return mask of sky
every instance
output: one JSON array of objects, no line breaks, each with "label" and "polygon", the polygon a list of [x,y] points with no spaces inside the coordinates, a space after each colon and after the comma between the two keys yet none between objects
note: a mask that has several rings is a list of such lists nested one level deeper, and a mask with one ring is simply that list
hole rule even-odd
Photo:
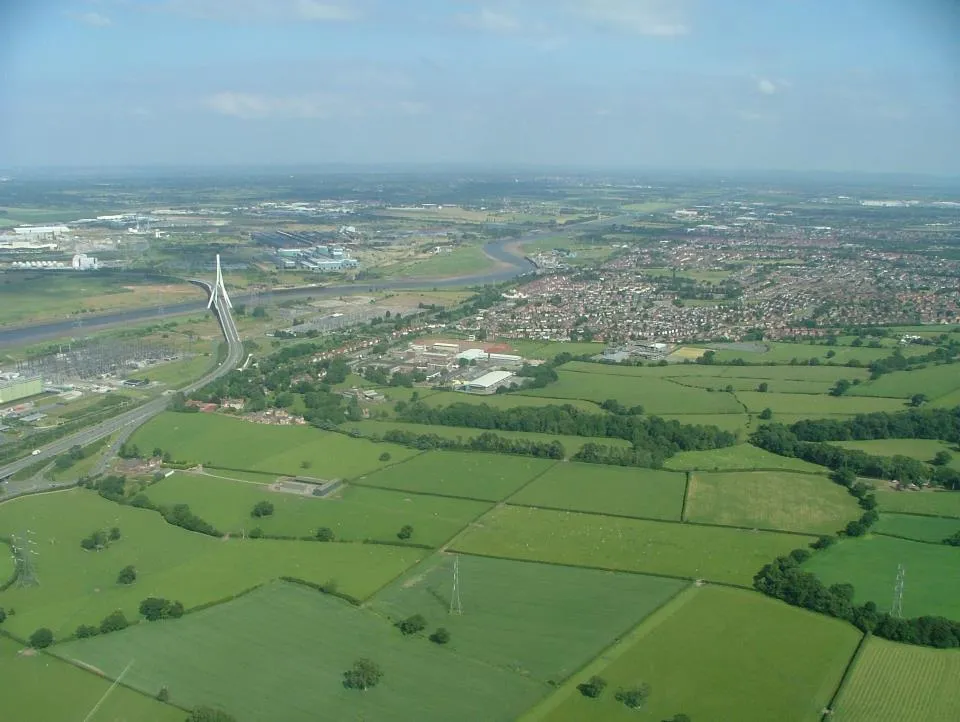
[{"label": "sky", "polygon": [[347,164],[375,168],[411,164],[612,169],[853,171],[960,174],[960,2],[932,0],[34,0],[0,3],[0,168],[59,167],[277,165]]}]

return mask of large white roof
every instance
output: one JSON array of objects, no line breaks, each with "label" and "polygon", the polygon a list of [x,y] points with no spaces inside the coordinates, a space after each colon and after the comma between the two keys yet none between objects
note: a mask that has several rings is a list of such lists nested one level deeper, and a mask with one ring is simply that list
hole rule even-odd
[{"label": "large white roof", "polygon": [[503,381],[513,376],[513,373],[506,371],[491,371],[468,383],[469,386],[477,386],[487,388]]}]

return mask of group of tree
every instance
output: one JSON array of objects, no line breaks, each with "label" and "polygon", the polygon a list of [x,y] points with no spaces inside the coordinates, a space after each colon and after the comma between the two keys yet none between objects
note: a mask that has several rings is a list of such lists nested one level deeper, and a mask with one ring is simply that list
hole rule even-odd
[{"label": "group of tree", "polygon": [[419,633],[425,629],[427,625],[427,621],[421,614],[415,614],[396,623],[397,628],[406,636]]},{"label": "group of tree", "polygon": [[99,626],[85,625],[79,625],[75,631],[75,638],[82,639],[123,630],[127,628],[130,624],[123,612],[119,609],[106,616],[100,623]]},{"label": "group of tree", "polygon": [[93,551],[99,551],[108,547],[110,543],[120,540],[121,536],[121,531],[119,527],[113,527],[109,530],[96,530],[86,537],[82,539],[80,545],[84,550]]},{"label": "group of tree", "polygon": [[801,564],[809,558],[810,552],[804,549],[798,549],[764,566],[754,577],[754,586],[758,591],[797,606],[851,622],[863,631],[894,641],[940,648],[960,648],[960,623],[937,616],[926,616],[910,619],[903,619],[878,610],[875,602],[869,601],[861,605],[854,605],[854,587],[849,584],[834,584],[826,587],[814,574],[802,570]]},{"label": "group of tree", "polygon": [[525,439],[514,439],[497,435],[491,432],[485,432],[476,437],[452,439],[441,437],[436,434],[418,434],[409,430],[392,429],[383,434],[383,440],[422,450],[431,450],[435,449],[481,451],[531,456],[540,458],[561,459],[565,457],[565,449],[559,441],[547,442],[533,441]]},{"label": "group of tree", "polygon": [[170,618],[174,619],[182,617],[185,610],[183,604],[178,601],[172,601],[164,598],[154,597],[148,597],[141,601],[139,608],[139,612],[147,621],[156,621]]},{"label": "group of tree", "polygon": [[[617,701],[634,710],[641,708],[648,698],[651,690],[649,684],[642,683],[631,687],[618,689],[614,696]],[[602,677],[595,675],[577,686],[578,691],[585,697],[596,699],[602,695],[607,686],[607,682]]]},{"label": "group of tree", "polygon": [[382,678],[383,673],[380,667],[374,661],[364,658],[355,661],[349,670],[344,672],[343,677],[343,686],[349,689],[354,689],[364,691],[376,686]]},{"label": "group of tree", "polygon": [[317,529],[315,536],[315,540],[323,542],[331,542],[335,540],[335,535],[332,529],[328,527],[321,527]]},{"label": "group of tree", "polygon": [[59,470],[64,470],[73,466],[76,462],[85,458],[86,454],[85,450],[79,445],[73,445],[68,452],[57,457],[55,461],[55,467]]}]

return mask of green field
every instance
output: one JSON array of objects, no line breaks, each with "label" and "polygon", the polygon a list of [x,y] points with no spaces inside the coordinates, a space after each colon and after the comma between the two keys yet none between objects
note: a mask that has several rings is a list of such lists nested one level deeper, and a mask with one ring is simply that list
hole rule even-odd
[{"label": "green field", "polygon": [[395,620],[419,613],[451,630],[452,640],[450,646],[455,653],[503,669],[508,669],[542,682],[563,681],[615,639],[685,586],[683,581],[644,576],[459,555],[462,615],[448,614],[454,555],[440,554],[430,558],[375,596],[370,608]]},{"label": "green field", "polygon": [[686,519],[690,521],[808,533],[831,534],[843,528],[847,522],[859,517],[862,512],[855,500],[846,489],[832,482],[826,476],[782,471],[758,471],[754,472],[693,472],[688,490],[686,508]]},{"label": "green field", "polygon": [[[562,687],[560,691],[522,718],[522,722],[615,722],[633,720],[664,721],[683,711],[694,721],[719,722],[814,722],[830,699],[857,644],[859,633],[852,626],[786,605],[747,591],[708,586],[687,590]],[[646,705],[638,713],[614,700],[616,689],[646,682],[652,689]],[[597,673],[609,683],[601,698],[593,701],[579,694],[574,685]]]},{"label": "green field", "polygon": [[960,519],[956,519],[906,514],[885,513],[881,515],[873,531],[878,533],[936,543],[940,543],[946,538],[960,531]]},{"label": "green field", "polygon": [[[79,624],[96,624],[114,609],[122,609],[131,620],[137,618],[137,606],[144,597],[154,595],[180,600],[188,608],[228,596],[284,574],[320,583],[335,579],[344,593],[364,598],[424,556],[423,550],[375,545],[239,539],[224,540],[186,531],[166,523],[157,512],[114,504],[85,489],[24,497],[0,504],[0,537],[28,528],[33,532],[38,550],[34,564],[40,585],[26,588],[14,587],[0,593],[0,606],[17,610],[4,624],[6,631],[25,636],[43,625],[52,629],[59,638],[72,633]],[[100,553],[82,550],[80,540],[95,530],[119,526],[123,538]],[[139,570],[137,582],[129,586],[116,584],[117,573],[128,564]]]},{"label": "green field", "polygon": [[906,408],[903,400],[874,397],[837,397],[826,395],[794,394],[771,392],[744,391],[736,394],[737,399],[744,404],[749,411],[757,413],[769,407],[774,414],[781,413],[822,417],[837,414],[850,414],[869,413],[881,411],[891,412],[902,411]]},{"label": "green field", "polygon": [[780,456],[748,444],[740,444],[735,446],[703,451],[695,451],[681,452],[666,460],[664,466],[669,469],[678,470],[727,471],[742,470],[781,470],[817,473],[826,473],[828,469],[796,458]]},{"label": "green field", "polygon": [[172,388],[178,388],[200,377],[214,365],[215,357],[199,355],[149,368],[130,375],[139,378],[147,377],[150,381],[163,384]]},{"label": "green field", "polygon": [[683,385],[719,391],[731,385],[735,391],[756,391],[760,383],[768,383],[768,392],[796,394],[826,394],[834,384],[830,381],[783,379],[768,381],[754,377],[745,378],[739,377],[705,376],[685,376],[669,377],[675,382]]},{"label": "green field", "polygon": [[[890,356],[892,349],[888,348],[871,349],[865,346],[861,347],[816,345],[784,342],[766,342],[768,350],[761,353],[736,350],[721,350],[716,352],[716,361],[729,362],[739,358],[749,363],[772,363],[787,364],[794,358],[803,363],[810,359],[817,358],[822,364],[831,363],[837,365],[842,365],[856,359],[865,367],[872,361]],[[834,351],[834,356],[827,359],[827,352]]]},{"label": "green field", "polygon": [[876,493],[881,511],[923,514],[960,518],[960,492],[927,490],[921,491],[900,491],[892,490],[887,486],[881,484],[877,486]]},{"label": "green field", "polygon": [[953,457],[949,466],[960,470],[960,453],[955,444],[929,439],[877,439],[877,440],[829,442],[844,448],[861,450],[872,455],[885,456],[904,455],[929,463],[938,452],[943,451],[950,453]]},{"label": "green field", "polygon": [[357,483],[413,492],[433,493],[494,501],[502,500],[539,474],[543,473],[557,462],[529,457],[473,452],[431,451],[419,455],[407,461],[357,479]]},{"label": "green field", "polygon": [[960,564],[960,548],[905,540],[879,535],[869,535],[863,538],[844,540],[825,551],[817,553],[804,567],[819,576],[825,584],[850,583],[855,587],[855,602],[874,601],[880,610],[889,612],[898,566],[902,564],[905,568],[906,585],[903,600],[903,616],[941,615],[951,619],[960,619],[960,575],[947,571],[957,569]]},{"label": "green field", "polygon": [[[90,712],[111,686],[110,681],[47,655],[30,656],[19,654],[22,645],[0,636],[0,677],[3,681],[3,692],[0,696],[0,719],[16,722],[27,720],[41,720],[45,722],[76,722]],[[129,689],[118,687],[107,696],[90,722],[183,722],[184,712],[172,706],[165,705]]]},{"label": "green field", "polygon": [[960,390],[960,366],[954,364],[933,365],[922,369],[893,372],[851,388],[848,393],[857,396],[877,396],[901,398],[906,399],[917,393],[923,393],[932,401]]},{"label": "green field", "polygon": [[[511,720],[546,692],[546,685],[507,670],[476,661],[427,641],[425,637],[404,638],[386,619],[309,589],[277,582],[231,602],[174,620],[141,624],[125,631],[59,646],[56,653],[95,666],[111,676],[118,674],[132,658],[137,660],[124,681],[152,696],[166,684],[172,701],[182,705],[209,704],[219,706],[245,722],[313,722],[318,719],[437,722],[471,718],[481,708],[485,720]],[[364,692],[343,688],[341,675],[359,657],[371,658],[384,669],[380,685]]]},{"label": "green field", "polygon": [[170,452],[174,459],[212,466],[293,475],[301,474],[326,479],[354,477],[385,466],[387,462],[377,461],[381,453],[389,452],[392,464],[414,455],[415,451],[393,444],[379,444],[305,426],[281,426],[250,423],[224,415],[165,412],[135,431],[131,439],[145,453],[155,448]]},{"label": "green field", "polygon": [[509,498],[509,503],[659,519],[679,520],[686,482],[686,475],[682,473],[581,463],[565,463],[557,465]]},{"label": "green field", "polygon": [[594,355],[602,353],[607,345],[599,343],[575,342],[563,342],[528,340],[505,339],[504,343],[508,344],[519,354],[527,358],[549,360],[561,353],[569,353],[574,356],[585,355]]},{"label": "green field", "polygon": [[[154,504],[188,503],[193,512],[212,524],[220,531],[236,534],[258,527],[267,535],[292,536],[312,536],[318,527],[330,527],[340,541],[361,541],[368,539],[398,543],[397,532],[406,524],[415,527],[411,542],[439,546],[489,508],[489,504],[464,500],[408,494],[349,485],[328,498],[322,498],[270,491],[261,484],[233,481],[206,475],[178,473],[152,486],[146,492]],[[261,500],[274,504],[274,513],[267,517],[252,519],[250,510]]]},{"label": "green field", "polygon": [[805,546],[811,539],[803,536],[591,515],[569,512],[507,506],[491,511],[452,544],[458,550],[484,555],[677,576],[748,585],[758,570],[772,559],[795,548]]},{"label": "green field", "polygon": [[867,379],[870,373],[867,369],[832,366],[796,366],[786,365],[740,366],[712,365],[690,363],[686,364],[651,365],[639,367],[572,361],[563,366],[563,370],[641,378],[658,377],[675,378],[683,382],[686,378],[712,378],[717,379],[714,385],[722,387],[729,383],[733,384],[735,379],[753,379],[758,383],[766,381],[771,390],[777,390],[776,385],[781,381],[792,381],[831,385],[840,378],[855,379]]},{"label": "green field", "polygon": [[936,407],[951,408],[958,406],[960,406],[960,390],[957,390],[943,396],[932,402],[932,405]]},{"label": "green field", "polygon": [[431,407],[445,406],[456,403],[485,404],[497,409],[501,409],[528,406],[560,406],[568,404],[588,413],[604,413],[596,402],[577,399],[568,399],[548,398],[515,393],[488,395],[481,395],[450,391],[440,391],[421,398],[425,404]]},{"label": "green field", "polygon": [[838,722],[954,722],[960,718],[960,692],[955,682],[960,676],[960,652],[953,650],[940,650],[900,644],[872,636],[867,642],[835,706],[831,720]]},{"label": "green field", "polygon": [[668,379],[652,377],[648,378],[626,379],[622,376],[598,373],[587,373],[562,369],[558,371],[559,380],[541,389],[533,389],[523,392],[524,396],[549,397],[559,399],[579,399],[601,403],[608,399],[616,399],[626,406],[643,405],[646,414],[682,413],[701,414],[728,413],[742,413],[744,409],[731,394],[721,392],[715,393],[674,383]]},{"label": "green field", "polygon": [[[376,434],[381,436],[388,431],[399,430],[420,434],[435,434],[442,438],[467,440],[481,435],[488,430],[464,427],[456,427],[399,422],[366,420],[357,422],[345,422],[340,428],[357,430],[365,436]],[[568,457],[573,456],[587,443],[595,443],[626,448],[632,446],[627,440],[615,438],[597,438],[567,435],[554,435],[543,433],[496,430],[495,434],[506,438],[548,443],[559,441],[563,446]]]},{"label": "green field", "polygon": [[716,426],[723,430],[738,434],[742,437],[746,435],[751,425],[751,419],[746,413],[736,414],[661,414],[661,418],[678,422],[682,424]]}]

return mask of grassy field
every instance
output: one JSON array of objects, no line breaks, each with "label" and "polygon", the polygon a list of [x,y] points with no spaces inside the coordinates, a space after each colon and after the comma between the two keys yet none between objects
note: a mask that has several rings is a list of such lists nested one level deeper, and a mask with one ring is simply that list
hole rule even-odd
[{"label": "grassy field", "polygon": [[862,513],[854,498],[844,489],[824,476],[782,471],[760,471],[756,472],[693,472],[687,494],[686,519],[691,521],[809,533],[834,533]]},{"label": "grassy field", "polygon": [[866,382],[851,388],[848,393],[854,396],[876,396],[901,398],[906,399],[917,393],[923,393],[932,401],[960,390],[960,367],[954,363],[907,371],[899,371],[883,375],[878,379]]},{"label": "grassy field", "polygon": [[647,414],[680,413],[704,414],[727,413],[743,413],[743,408],[730,393],[712,393],[705,390],[679,385],[666,379],[652,377],[627,381],[624,377],[607,374],[568,371],[561,369],[558,373],[560,379],[544,388],[525,391],[522,395],[568,399],[580,399],[600,403],[608,399],[615,399],[627,406],[642,405]]},{"label": "grassy field", "polygon": [[[148,488],[148,496],[156,504],[188,503],[193,511],[221,531],[236,534],[259,526],[265,534],[287,536],[312,536],[318,527],[328,527],[334,530],[337,539],[347,541],[375,540],[397,542],[397,532],[407,523],[415,528],[411,542],[439,546],[490,507],[486,503],[417,495],[359,487],[351,485],[327,499],[269,491],[260,484],[228,480],[212,476],[193,474],[176,474]],[[250,516],[253,506],[262,500],[274,504],[274,513],[268,517],[254,519]]]},{"label": "grassy field", "polygon": [[960,470],[960,455],[955,444],[929,439],[879,439],[877,440],[853,441],[844,441],[830,442],[848,449],[858,449],[873,455],[884,456],[905,455],[928,463],[939,451],[946,451],[953,456],[949,466]]},{"label": "grassy field", "polygon": [[569,353],[575,356],[584,355],[594,355],[602,353],[607,345],[599,343],[577,342],[564,342],[506,339],[503,341],[508,344],[519,354],[529,358],[549,360],[561,353]]},{"label": "grassy field", "polygon": [[395,620],[417,613],[424,614],[431,624],[440,624],[451,630],[451,649],[458,654],[544,682],[564,680],[616,638],[685,586],[685,581],[461,555],[459,561],[463,615],[448,614],[454,555],[434,555],[375,596],[370,608]]},{"label": "grassy field", "polygon": [[948,491],[896,491],[883,484],[878,484],[876,491],[877,497],[881,511],[923,514],[960,518],[960,492]]},{"label": "grassy field", "polygon": [[543,510],[508,506],[491,511],[453,543],[455,549],[484,555],[677,576],[749,585],[757,570],[772,559],[813,540],[802,536],[590,515],[564,511]]},{"label": "grassy field", "polygon": [[688,364],[649,365],[638,367],[573,361],[562,366],[564,370],[642,378],[657,377],[675,378],[681,381],[693,377],[719,379],[714,384],[722,386],[736,379],[753,379],[758,383],[766,380],[773,391],[776,382],[789,381],[830,384],[841,378],[866,380],[869,376],[869,370],[836,366],[807,366],[775,365],[739,366]]},{"label": "grassy field", "polygon": [[558,398],[550,398],[514,393],[495,395],[481,395],[450,391],[441,391],[421,398],[430,407],[445,406],[456,403],[485,404],[497,409],[501,409],[528,406],[560,406],[568,404],[588,413],[603,413],[598,404],[589,400]]},{"label": "grassy field", "polygon": [[294,475],[301,474],[319,478],[349,478],[373,471],[388,463],[377,461],[381,453],[388,452],[394,462],[410,457],[415,451],[393,444],[378,444],[304,426],[283,426],[254,424],[223,415],[166,412],[153,419],[136,431],[131,440],[142,450],[151,450],[158,447],[171,453],[174,459],[213,466]]},{"label": "grassy field", "polygon": [[[524,676],[484,664],[431,643],[423,637],[407,638],[378,615],[308,589],[278,582],[231,602],[175,620],[145,624],[117,633],[58,647],[57,653],[95,666],[116,676],[132,657],[138,660],[124,681],[151,695],[164,685],[169,686],[171,701],[184,705],[209,704],[219,706],[245,722],[314,722],[320,709],[322,719],[436,722],[470,718],[482,708],[485,721],[510,720],[546,692],[547,686]],[[341,675],[360,656],[374,660],[384,671],[380,684],[365,692],[343,688]]]},{"label": "grassy field", "polygon": [[178,388],[194,380],[199,378],[215,364],[215,357],[200,355],[156,366],[129,375],[139,378],[147,377],[150,381],[160,383],[171,388]]},{"label": "grassy field", "polygon": [[[655,614],[530,713],[521,718],[523,722],[626,722],[630,720],[666,720],[683,711],[694,720],[752,722],[815,722],[829,700],[860,637],[854,627],[744,591],[709,586],[689,589]],[[615,690],[642,682],[650,684],[652,694],[640,712],[629,709],[613,699]],[[599,700],[590,700],[576,691],[575,685],[597,673],[610,685]]]},{"label": "grassy field", "polygon": [[749,444],[741,444],[735,446],[703,451],[680,452],[666,461],[664,465],[667,469],[678,470],[726,471],[739,470],[768,470],[805,471],[815,473],[826,473],[827,469],[799,459],[777,455]]},{"label": "grassy field", "polygon": [[[165,522],[156,512],[117,505],[83,489],[26,497],[0,504],[0,536],[28,528],[33,532],[39,550],[34,563],[40,586],[25,588],[15,587],[0,593],[0,606],[17,610],[4,624],[6,631],[25,636],[42,625],[51,628],[58,637],[72,633],[79,624],[95,624],[113,610],[122,609],[131,620],[137,618],[137,605],[146,596],[154,595],[181,600],[187,608],[219,599],[284,574],[320,583],[336,578],[342,591],[362,599],[424,556],[423,550],[374,545],[262,540],[223,540],[182,530]],[[101,552],[83,551],[79,541],[97,529],[121,528],[122,539]],[[117,573],[126,565],[135,565],[139,577],[133,585],[116,584]]]},{"label": "grassy field", "polygon": [[[420,434],[435,434],[442,438],[467,440],[479,436],[487,430],[481,429],[387,421],[366,420],[357,422],[345,422],[340,428],[359,430],[365,437],[374,434],[382,435],[388,431],[397,429]],[[549,443],[557,440],[563,445],[568,457],[574,455],[586,444],[591,442],[626,448],[632,445],[624,439],[610,438],[596,438],[566,435],[554,435],[542,433],[495,430],[496,434],[506,438]]]},{"label": "grassy field", "polygon": [[[765,342],[768,349],[764,352],[754,352],[738,350],[721,350],[716,352],[716,361],[727,362],[740,358],[749,363],[773,363],[788,364],[793,358],[803,363],[816,357],[823,364],[830,362],[836,365],[845,364],[852,360],[859,360],[864,367],[874,360],[888,357],[892,350],[888,348],[871,349],[866,347],[832,346],[782,342]],[[826,354],[831,351],[835,353],[829,359]]]},{"label": "grassy field", "polygon": [[686,376],[668,377],[676,383],[688,386],[707,389],[721,390],[731,386],[736,391],[756,391],[760,383],[768,383],[768,392],[796,394],[826,394],[832,386],[832,382],[825,380],[812,380],[780,379],[772,382],[754,377],[698,376]]},{"label": "grassy field", "polygon": [[550,460],[527,457],[474,452],[430,451],[404,462],[360,478],[357,483],[379,486],[413,492],[427,492],[495,501],[502,500],[524,484],[553,466],[556,462]]},{"label": "grassy field", "polygon": [[744,391],[736,393],[736,398],[745,405],[748,410],[755,413],[769,407],[774,414],[783,413],[821,417],[836,414],[849,414],[868,413],[882,411],[893,412],[906,410],[903,400],[874,397],[835,397],[827,395],[794,394],[771,392]]},{"label": "grassy field", "polygon": [[951,408],[958,406],[960,406],[960,390],[957,390],[940,397],[932,402],[932,405],[936,407]]},{"label": "grassy field", "polygon": [[581,463],[565,463],[557,465],[509,498],[510,503],[659,519],[679,520],[686,482],[686,475],[682,473]]},{"label": "grassy field", "polygon": [[940,650],[900,644],[872,636],[867,642],[846,685],[837,702],[831,719],[837,722],[954,722],[960,718],[960,692],[955,682],[960,676],[960,652],[953,650]]},{"label": "grassy field", "polygon": [[938,543],[960,531],[960,519],[955,519],[907,514],[883,513],[873,530],[878,533],[885,534],[923,541]]},{"label": "grassy field", "polygon": [[484,253],[480,246],[465,246],[452,251],[432,255],[428,258],[409,261],[403,261],[382,268],[385,276],[392,277],[434,278],[463,276],[494,269],[497,265],[496,261]]},{"label": "grassy field", "polygon": [[744,413],[739,414],[665,414],[659,415],[664,419],[677,421],[683,424],[716,426],[723,430],[739,434],[744,437],[750,428],[750,417]]},{"label": "grassy field", "polygon": [[[0,638],[0,676],[3,680],[3,693],[0,697],[0,719],[16,722],[35,720],[46,722],[74,722],[92,710],[111,685],[110,681],[47,655],[30,656],[19,654],[22,645],[8,639]],[[109,694],[89,722],[182,722],[185,715],[181,710],[119,686]]]},{"label": "grassy field", "polygon": [[873,600],[881,610],[889,611],[899,564],[905,567],[906,586],[903,601],[903,613],[905,617],[928,615],[940,615],[952,619],[960,619],[960,576],[946,570],[956,570],[960,562],[960,548],[898,539],[880,535],[872,535],[858,539],[843,540],[827,551],[816,554],[804,567],[816,574],[827,584],[850,582],[856,590],[855,602],[860,603]]}]

